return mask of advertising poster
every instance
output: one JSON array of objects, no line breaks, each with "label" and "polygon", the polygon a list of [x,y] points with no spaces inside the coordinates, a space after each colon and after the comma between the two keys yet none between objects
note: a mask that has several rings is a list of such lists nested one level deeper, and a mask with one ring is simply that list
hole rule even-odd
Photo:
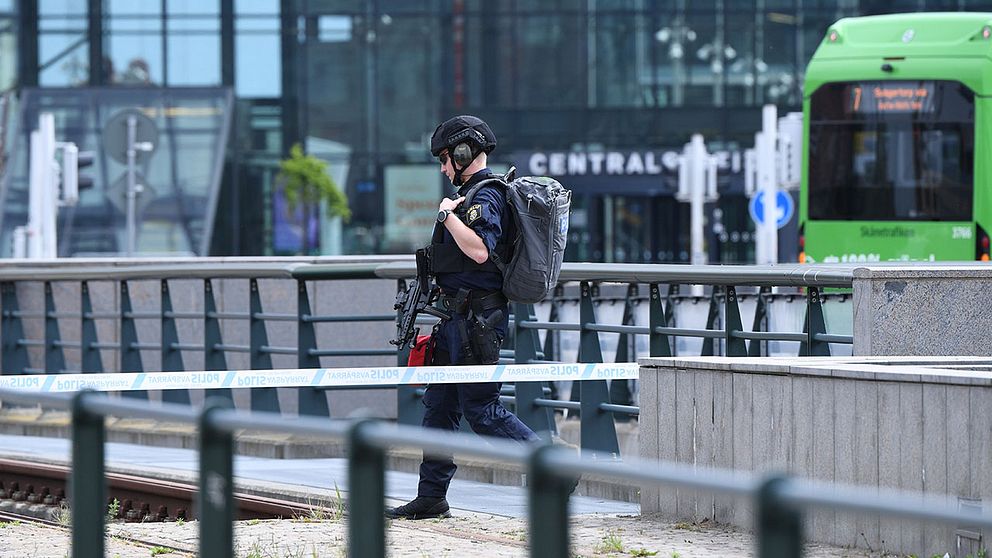
[{"label": "advertising poster", "polygon": [[385,218],[384,251],[395,253],[411,252],[429,243],[442,193],[441,182],[444,178],[437,165],[422,165],[393,165],[386,168],[384,177],[385,187]]}]

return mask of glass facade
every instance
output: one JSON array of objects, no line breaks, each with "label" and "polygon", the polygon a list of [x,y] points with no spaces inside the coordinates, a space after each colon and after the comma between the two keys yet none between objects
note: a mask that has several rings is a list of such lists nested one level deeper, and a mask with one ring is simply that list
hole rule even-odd
[{"label": "glass facade", "polygon": [[80,190],[78,203],[61,209],[58,216],[59,256],[112,255],[126,251],[127,172],[123,126],[119,113],[139,106],[139,115],[151,128],[138,138],[152,143],[150,152],[138,160],[136,180],[143,187],[137,199],[136,252],[146,254],[200,255],[208,253],[208,231],[212,230],[232,102],[229,91],[218,88],[187,88],[107,87],[103,88],[31,88],[21,91],[18,128],[12,137],[11,154],[0,188],[0,255],[11,256],[14,229],[28,222],[29,131],[37,128],[40,113],[53,113],[57,139],[75,143],[80,150],[94,152],[93,165],[82,169],[81,174],[92,179],[93,187]]},{"label": "glass facade", "polygon": [[[760,126],[762,104],[776,104],[781,114],[801,109],[803,70],[829,24],[842,17],[917,10],[992,10],[992,1],[956,0],[383,0],[35,0],[0,0],[0,52],[17,56],[0,56],[0,90],[18,85],[49,87],[225,87],[234,92],[235,109],[209,252],[217,255],[295,253],[305,244],[296,215],[286,213],[279,189],[278,162],[295,142],[327,161],[333,177],[346,192],[354,214],[341,235],[328,234],[329,226],[315,232],[323,253],[407,252],[420,240],[397,233],[420,218],[407,213],[417,204],[416,183],[433,196],[448,187],[430,158],[425,142],[439,121],[456,114],[476,114],[488,121],[500,139],[493,166],[528,169],[533,161],[562,162],[560,180],[575,191],[568,259],[585,261],[688,262],[688,207],[676,201],[673,160],[693,133],[703,134],[711,151],[720,155],[719,201],[707,206],[709,261],[744,262],[753,260],[753,227],[747,214],[741,159]],[[604,161],[601,174],[593,170],[598,156]]]},{"label": "glass facade", "polygon": [[14,11],[13,0],[0,0],[0,92],[4,92],[12,88],[16,81],[17,59],[17,34],[16,15]]}]

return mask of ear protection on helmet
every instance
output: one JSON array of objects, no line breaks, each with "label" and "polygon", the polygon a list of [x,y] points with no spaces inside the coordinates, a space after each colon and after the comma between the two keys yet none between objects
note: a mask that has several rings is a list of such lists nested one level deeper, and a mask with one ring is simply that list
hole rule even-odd
[{"label": "ear protection on helmet", "polygon": [[[448,138],[448,145],[456,146],[451,150],[452,159],[459,167],[467,167],[483,149],[486,143],[485,137],[478,131],[472,128],[468,128]],[[474,142],[476,144],[475,148],[470,144]]]},{"label": "ear protection on helmet", "polygon": [[452,158],[457,165],[461,167],[465,167],[469,165],[475,157],[475,156],[471,147],[468,143],[460,143],[452,150]]}]

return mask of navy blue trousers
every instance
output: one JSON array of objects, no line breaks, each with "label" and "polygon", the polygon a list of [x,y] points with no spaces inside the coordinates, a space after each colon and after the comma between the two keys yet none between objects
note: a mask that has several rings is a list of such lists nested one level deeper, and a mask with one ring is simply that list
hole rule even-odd
[{"label": "navy blue trousers", "polygon": [[[463,414],[473,431],[480,435],[504,438],[525,442],[536,442],[540,438],[499,401],[501,382],[454,384],[432,384],[428,386],[423,400],[426,410],[422,425],[426,427],[452,431],[458,431]],[[457,468],[451,456],[430,456],[425,454],[420,469],[419,496],[441,498],[445,497],[451,480]],[[449,354],[439,349],[434,356],[433,362],[437,365],[449,365]]]}]

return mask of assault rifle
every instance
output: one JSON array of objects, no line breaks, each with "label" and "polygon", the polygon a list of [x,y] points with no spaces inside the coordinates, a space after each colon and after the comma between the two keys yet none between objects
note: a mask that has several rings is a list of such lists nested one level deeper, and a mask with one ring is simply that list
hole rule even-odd
[{"label": "assault rifle", "polygon": [[406,291],[397,293],[394,309],[400,311],[397,318],[397,336],[389,343],[401,348],[408,345],[412,348],[420,329],[415,327],[416,319],[419,313],[425,313],[446,320],[451,317],[434,307],[433,303],[439,298],[440,290],[437,286],[432,285],[429,275],[429,263],[426,249],[420,249],[416,251],[417,277],[411,281]]}]

